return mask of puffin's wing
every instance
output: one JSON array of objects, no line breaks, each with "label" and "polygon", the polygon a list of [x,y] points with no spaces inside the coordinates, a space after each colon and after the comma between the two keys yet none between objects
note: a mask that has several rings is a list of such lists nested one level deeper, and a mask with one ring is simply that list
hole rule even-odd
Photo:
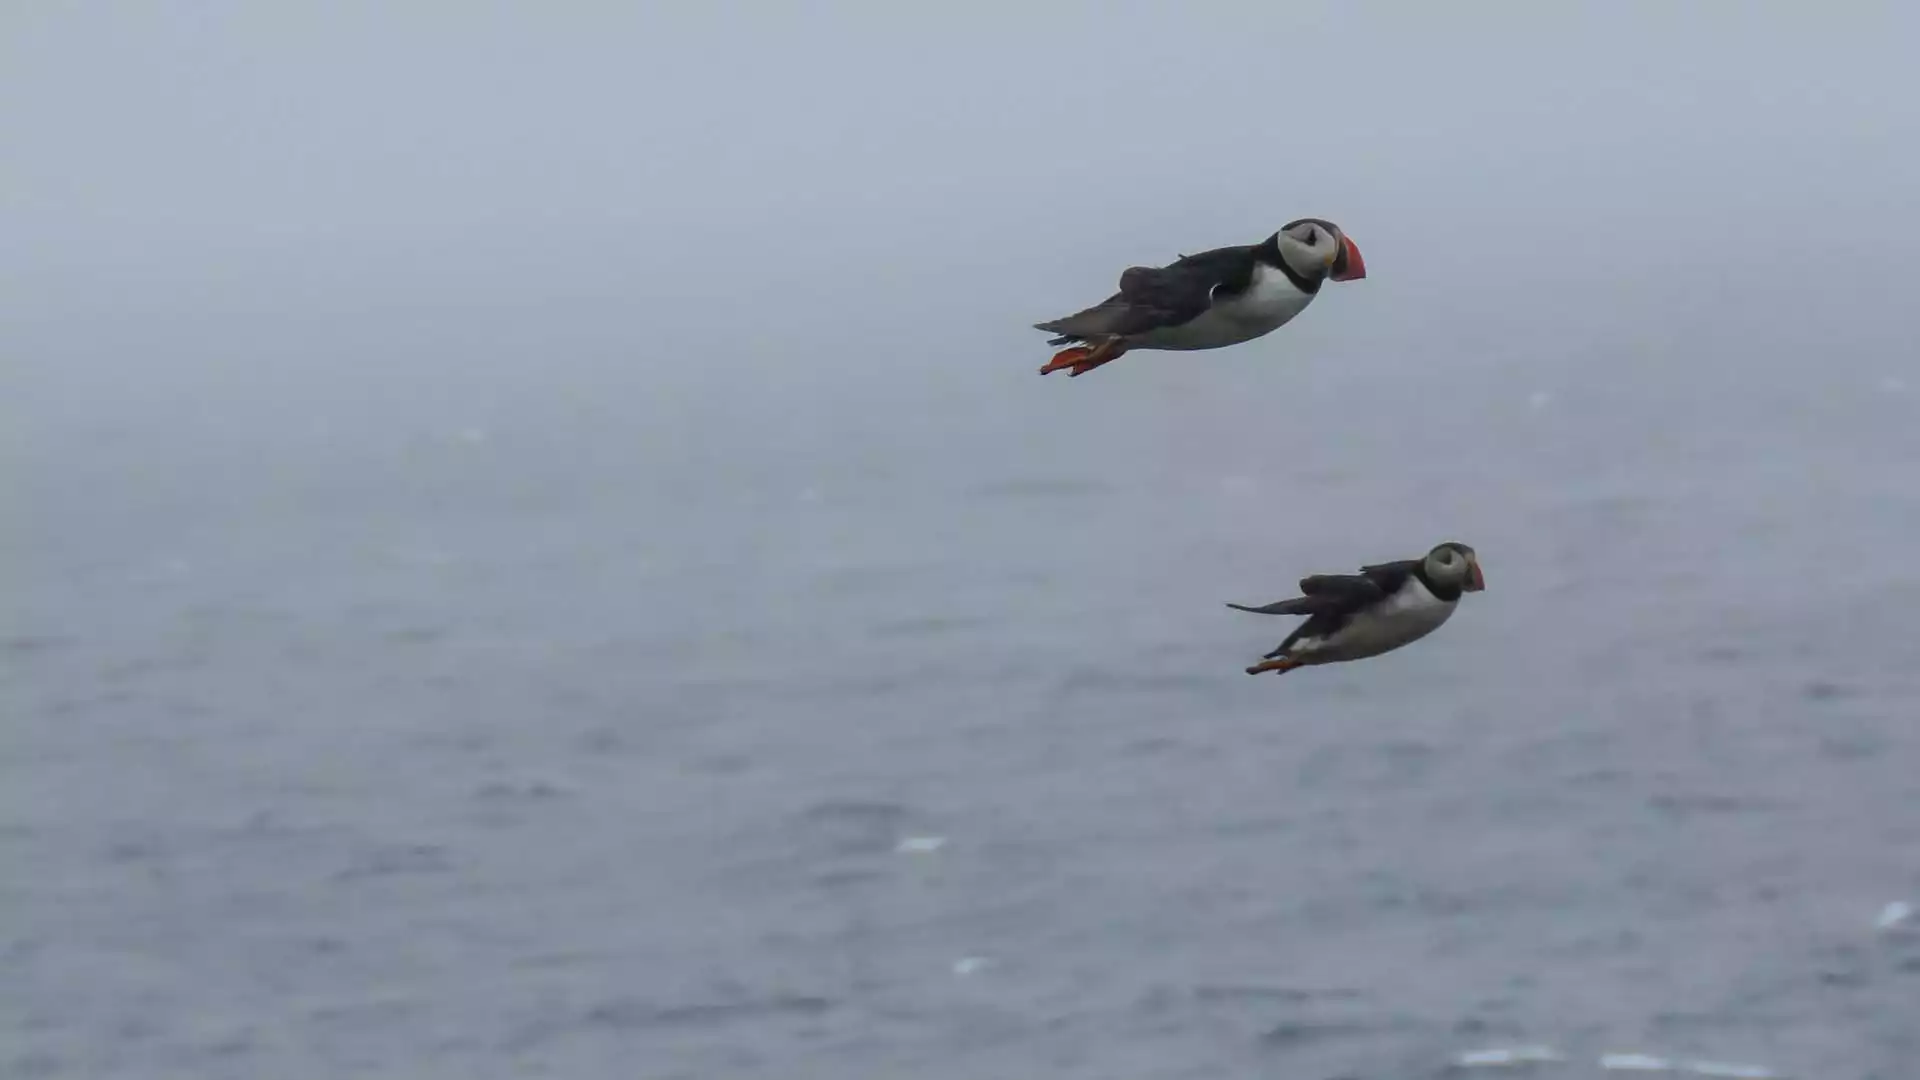
[{"label": "puffin's wing", "polygon": [[1164,267],[1131,267],[1122,274],[1119,285],[1122,295],[1131,302],[1173,311],[1191,311],[1186,319],[1198,314],[1210,305],[1216,292],[1234,295],[1244,292],[1252,282],[1255,267],[1254,246],[1237,246],[1214,249],[1182,257]]},{"label": "puffin's wing", "polygon": [[1420,560],[1404,560],[1362,567],[1362,574],[1376,585],[1383,596],[1396,592],[1405,585],[1406,581],[1420,564]]},{"label": "puffin's wing", "polygon": [[1255,610],[1265,613],[1305,614],[1310,617],[1296,628],[1284,641],[1264,658],[1271,659],[1284,655],[1297,642],[1305,638],[1328,637],[1340,631],[1353,616],[1387,595],[1372,576],[1361,575],[1312,575],[1299,580],[1302,597]]},{"label": "puffin's wing", "polygon": [[1320,600],[1324,606],[1352,611],[1383,599],[1389,592],[1374,576],[1365,573],[1358,575],[1315,575],[1302,578],[1299,583],[1300,590],[1308,598]]},{"label": "puffin's wing", "polygon": [[1183,257],[1163,267],[1130,266],[1120,277],[1118,292],[1097,306],[1052,322],[1036,324],[1036,328],[1062,335],[1054,344],[1109,336],[1126,336],[1184,324],[1208,310],[1216,294],[1239,295],[1251,284],[1254,268],[1253,246],[1214,249]]},{"label": "puffin's wing", "polygon": [[1300,597],[1256,607],[1227,602],[1226,606],[1233,609],[1253,613],[1275,615],[1311,615],[1317,610],[1316,601],[1309,597]]},{"label": "puffin's wing", "polygon": [[1301,596],[1257,607],[1228,602],[1227,607],[1253,613],[1279,615],[1302,615],[1343,620],[1348,615],[1382,599],[1387,594],[1373,578],[1365,575],[1314,575],[1299,580]]},{"label": "puffin's wing", "polygon": [[1306,638],[1327,638],[1341,631],[1356,614],[1400,590],[1420,563],[1417,559],[1362,567],[1360,575],[1318,575],[1304,578],[1299,582],[1304,601],[1317,602],[1310,618],[1296,628],[1293,633],[1265,658],[1273,659],[1286,654],[1297,641]]}]

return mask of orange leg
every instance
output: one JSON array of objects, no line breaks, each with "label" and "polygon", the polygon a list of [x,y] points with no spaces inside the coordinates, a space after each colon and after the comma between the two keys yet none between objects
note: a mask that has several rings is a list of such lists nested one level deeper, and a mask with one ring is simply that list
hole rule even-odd
[{"label": "orange leg", "polygon": [[1069,377],[1077,377],[1117,358],[1127,351],[1127,346],[1118,339],[1108,339],[1092,346],[1077,346],[1059,351],[1039,372],[1044,375],[1058,370],[1069,369]]},{"label": "orange leg", "polygon": [[1266,672],[1284,673],[1304,665],[1300,661],[1290,658],[1267,659],[1245,670],[1247,674],[1254,675]]}]

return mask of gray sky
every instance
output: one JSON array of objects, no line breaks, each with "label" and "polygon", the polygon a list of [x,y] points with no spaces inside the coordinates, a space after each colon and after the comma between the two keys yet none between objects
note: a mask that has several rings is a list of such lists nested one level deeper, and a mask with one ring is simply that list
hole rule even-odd
[{"label": "gray sky", "polygon": [[1366,300],[1315,311],[1298,332],[1313,348],[1370,349],[1444,339],[1465,350],[1502,348],[1521,307],[1542,341],[1589,333],[1625,307],[1709,311],[1727,323],[1754,288],[1783,290],[1765,304],[1840,305],[1830,322],[1852,324],[1897,298],[1887,278],[1910,273],[1920,169],[1920,76],[1909,73],[1920,17],[1896,4],[1256,4],[475,4],[11,3],[0,17],[0,308],[31,356],[119,353],[136,335],[147,365],[172,363],[170,328],[312,325],[311,347],[358,345],[457,313],[473,339],[446,342],[464,351],[500,347],[509,326],[567,328],[553,348],[619,351],[630,374],[679,379],[687,349],[761,356],[806,345],[813,365],[920,364],[906,339],[936,337],[977,364],[1028,368],[1045,351],[1028,325],[1103,296],[1123,266],[1258,237],[1301,214],[1340,220],[1367,252]]}]

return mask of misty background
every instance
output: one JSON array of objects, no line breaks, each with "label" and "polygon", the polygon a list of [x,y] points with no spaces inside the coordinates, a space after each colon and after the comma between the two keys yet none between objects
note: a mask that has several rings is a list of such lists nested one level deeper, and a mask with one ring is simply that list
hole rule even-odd
[{"label": "misty background", "polygon": [[[1920,898],[1919,376],[1910,306],[1920,209],[1920,14],[1865,5],[975,4],[450,4],[10,4],[0,15],[0,483],[0,1075],[27,1077],[649,1076],[1433,1077],[1469,1051],[1549,1043],[1567,1059],[1542,1075],[1596,1077],[1608,1051],[1745,1063],[1796,1076],[1899,1079],[1920,1059],[1920,944],[1873,921],[1888,901]],[[1051,351],[1031,325],[1102,299],[1126,266],[1259,239],[1301,215],[1341,223],[1369,266],[1271,338],[1211,354],[1135,353],[1082,379],[1034,377]],[[1476,546],[1489,580],[1441,633],[1389,658],[1261,680],[1240,673],[1291,625],[1222,608],[1281,598],[1301,575],[1416,555],[1444,538]]]}]

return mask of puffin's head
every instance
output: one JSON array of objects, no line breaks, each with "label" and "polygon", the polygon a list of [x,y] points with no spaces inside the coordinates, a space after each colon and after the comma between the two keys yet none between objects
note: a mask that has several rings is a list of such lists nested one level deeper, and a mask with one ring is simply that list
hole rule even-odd
[{"label": "puffin's head", "polygon": [[1359,250],[1338,226],[1322,219],[1304,218],[1285,225],[1272,239],[1281,257],[1294,272],[1309,280],[1328,278],[1335,281],[1359,280],[1366,276],[1365,264]]},{"label": "puffin's head", "polygon": [[1458,542],[1445,542],[1433,548],[1424,559],[1423,570],[1430,579],[1441,585],[1457,585],[1468,593],[1484,590],[1485,582],[1474,548]]}]

